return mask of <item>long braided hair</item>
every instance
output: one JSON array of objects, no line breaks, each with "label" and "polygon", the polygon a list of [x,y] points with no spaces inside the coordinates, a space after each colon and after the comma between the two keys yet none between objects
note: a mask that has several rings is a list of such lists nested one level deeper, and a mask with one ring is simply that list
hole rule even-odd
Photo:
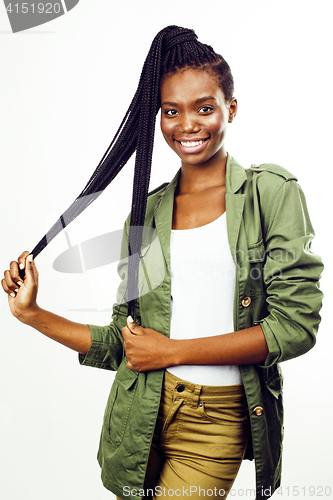
[{"label": "long braided hair", "polygon": [[152,157],[156,116],[160,106],[160,88],[162,77],[187,67],[203,69],[213,74],[217,79],[227,102],[231,100],[233,93],[233,80],[228,63],[209,46],[201,43],[197,40],[197,36],[193,30],[174,26],[170,26],[161,30],[156,36],[153,41],[144,64],[136,93],[111,143],[84,189],[35,247],[31,253],[36,257],[48,244],[51,240],[97,198],[122,169],[136,150],[132,203],[128,243],[129,262],[127,290],[128,304],[128,313],[135,317],[135,297],[137,297],[139,259],[146,208]]}]

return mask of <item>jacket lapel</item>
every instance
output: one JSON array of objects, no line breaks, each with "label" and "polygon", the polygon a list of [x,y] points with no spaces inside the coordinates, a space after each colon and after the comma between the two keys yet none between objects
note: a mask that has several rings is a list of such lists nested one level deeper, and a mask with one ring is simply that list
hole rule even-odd
[{"label": "jacket lapel", "polygon": [[154,216],[156,227],[162,250],[167,266],[168,270],[170,270],[170,239],[172,224],[174,197],[175,191],[179,181],[180,169],[173,179],[163,192],[161,193],[160,198],[155,207],[154,212]]},{"label": "jacket lapel", "polygon": [[230,155],[228,155],[226,167],[226,208],[227,228],[229,244],[234,263],[237,264],[237,256],[236,252],[237,248],[237,243],[241,224],[245,201],[245,194],[238,193],[242,186],[246,180],[246,174],[244,168],[239,165]]}]

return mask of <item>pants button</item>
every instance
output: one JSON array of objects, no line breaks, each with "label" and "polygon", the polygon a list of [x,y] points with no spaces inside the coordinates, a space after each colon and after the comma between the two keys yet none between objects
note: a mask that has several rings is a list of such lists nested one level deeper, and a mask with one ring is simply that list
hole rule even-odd
[{"label": "pants button", "polygon": [[176,388],[177,392],[183,392],[185,390],[185,386],[183,384],[179,384]]}]

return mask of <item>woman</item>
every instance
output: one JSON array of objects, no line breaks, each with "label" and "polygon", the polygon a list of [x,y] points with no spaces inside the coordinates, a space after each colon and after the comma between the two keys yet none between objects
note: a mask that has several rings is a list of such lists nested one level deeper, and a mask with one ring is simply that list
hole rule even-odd
[{"label": "woman", "polygon": [[[59,230],[73,220],[112,179],[136,149],[136,168],[131,216],[126,222],[119,273],[122,279],[111,323],[108,327],[88,326],[72,322],[39,308],[36,301],[38,277],[32,254],[25,252],[6,270],[2,284],[14,316],[57,341],[80,352],[80,363],[117,371],[106,409],[98,457],[104,485],[121,498],[188,496],[226,498],[244,457],[255,460],[257,498],[268,498],[280,484],[282,439],[282,381],[279,362],[302,354],[313,346],[320,319],[321,294],[318,283],[322,267],[320,259],[309,250],[313,234],[303,194],[293,175],[277,165],[254,165],[245,171],[226,151],[225,134],[237,111],[237,102],[233,95],[233,81],[229,66],[211,47],[201,44],[192,30],[169,26],[156,35],[146,60],[137,92],[116,136],[83,192],[32,252],[35,256]],[[172,181],[147,195],[153,140],[154,120],[159,107],[161,111],[161,129],[165,139],[181,160],[181,169]],[[158,286],[152,286],[152,277],[162,275]]]}]

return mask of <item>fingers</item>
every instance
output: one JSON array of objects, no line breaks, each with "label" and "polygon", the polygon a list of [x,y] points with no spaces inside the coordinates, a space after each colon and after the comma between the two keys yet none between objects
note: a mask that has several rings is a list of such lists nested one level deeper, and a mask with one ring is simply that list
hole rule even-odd
[{"label": "fingers", "polygon": [[127,319],[127,326],[129,329],[134,328],[135,328],[136,324],[133,319],[132,316],[128,316]]},{"label": "fingers", "polygon": [[123,327],[121,331],[124,339],[123,346],[125,350],[125,354],[127,352],[128,346],[130,343],[131,337],[133,337],[133,335],[127,327]]},{"label": "fingers", "polygon": [[37,285],[38,281],[38,274],[35,262],[33,259],[33,255],[31,254],[27,257],[25,267],[26,265],[26,280],[28,285]]},{"label": "fingers", "polygon": [[21,278],[19,275],[19,267],[17,261],[12,261],[10,264],[10,269],[4,272],[4,279],[2,280],[2,284],[4,291],[13,297],[15,297],[23,283]]},{"label": "fingers", "polygon": [[126,356],[128,361],[127,362],[126,367],[134,371],[136,371],[136,369],[129,360],[128,358],[132,357],[131,356],[130,350],[131,352],[131,340],[134,336],[128,328],[127,326],[123,328],[122,329],[122,333],[124,340],[123,346],[124,346]]},{"label": "fingers", "polygon": [[23,279],[24,277],[26,265],[26,260],[30,252],[26,251],[25,250],[18,258],[18,265],[20,270],[20,274]]},{"label": "fingers", "polygon": [[132,364],[129,360],[126,365],[126,367],[132,370],[133,371],[138,371]]},{"label": "fingers", "polygon": [[19,290],[18,285],[11,280],[10,276],[8,276],[9,272],[10,271],[5,271],[5,277],[1,282],[3,290],[9,295],[14,298]]},{"label": "fingers", "polygon": [[129,327],[123,327],[121,331],[124,339],[126,342],[126,339],[130,338],[132,336],[131,331],[127,328]]},{"label": "fingers", "polygon": [[127,327],[130,331],[132,334],[139,335],[144,335],[144,329],[136,324],[131,316],[128,316],[127,319]]},{"label": "fingers", "polygon": [[20,275],[20,269],[22,270],[29,267],[26,262],[27,255],[28,257],[30,252],[23,252],[18,259],[18,261],[12,261],[9,266],[9,270],[4,271],[4,277],[1,282],[4,291],[9,295],[14,298],[24,283],[24,281]]}]

